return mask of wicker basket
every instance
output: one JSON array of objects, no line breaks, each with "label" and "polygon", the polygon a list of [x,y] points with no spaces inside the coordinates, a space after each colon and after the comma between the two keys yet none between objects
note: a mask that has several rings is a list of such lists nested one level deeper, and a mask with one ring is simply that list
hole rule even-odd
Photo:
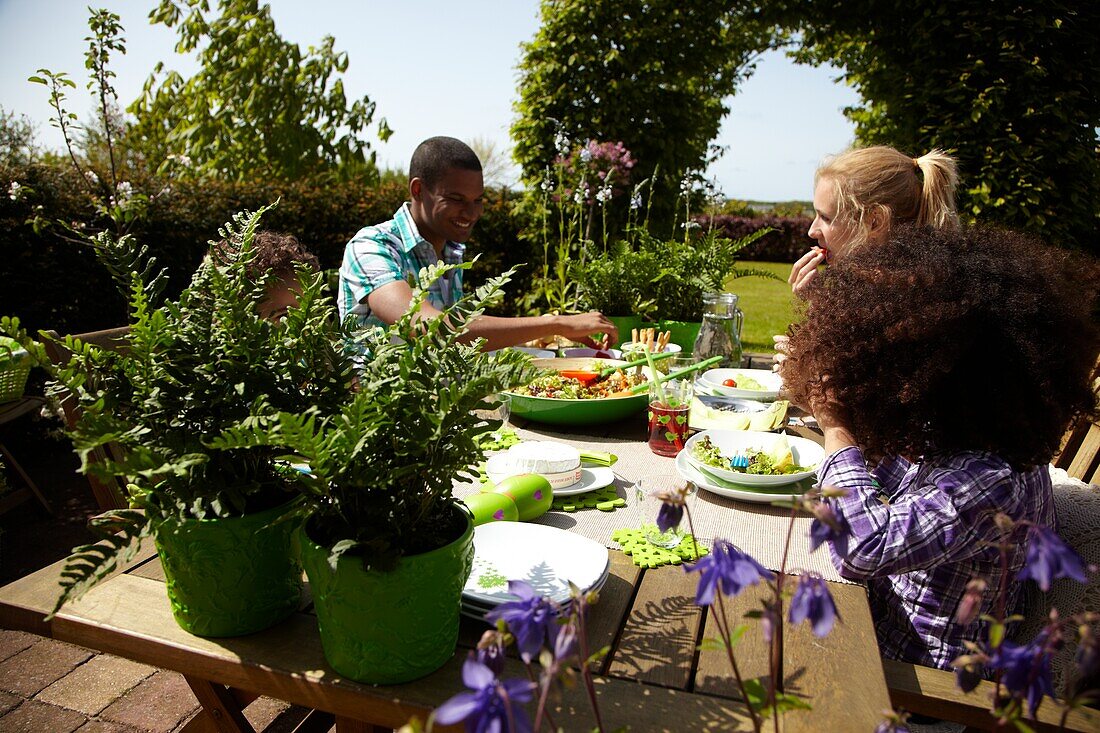
[{"label": "wicker basket", "polygon": [[20,399],[23,395],[26,383],[31,367],[31,360],[28,353],[15,340],[5,337],[0,337],[0,404]]}]

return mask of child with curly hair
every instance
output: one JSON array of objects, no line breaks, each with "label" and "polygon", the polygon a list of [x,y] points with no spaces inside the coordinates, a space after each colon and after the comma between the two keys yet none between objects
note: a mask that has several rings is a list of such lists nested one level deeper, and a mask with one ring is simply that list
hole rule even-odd
[{"label": "child with curly hair", "polygon": [[1026,546],[1011,548],[1005,574],[997,545],[1001,535],[993,519],[997,514],[1056,528],[1048,464],[1067,426],[1078,415],[1096,415],[1097,403],[1092,387],[1100,341],[1095,315],[1100,291],[1100,267],[1095,260],[1049,247],[1022,234],[999,230],[901,227],[875,246],[856,248],[810,283],[804,322],[790,331],[789,356],[780,369],[791,399],[812,411],[823,431],[827,456],[817,471],[821,485],[847,490],[847,496],[827,500],[847,530],[828,542],[833,561],[842,577],[867,583],[880,647],[886,657],[945,669],[965,650],[963,641],[985,638],[985,622],[962,624],[954,619],[969,580],[980,576],[989,583],[980,612],[989,613],[1002,583],[1009,583],[1010,612],[1017,604],[1018,586],[1012,581],[1024,562]]}]

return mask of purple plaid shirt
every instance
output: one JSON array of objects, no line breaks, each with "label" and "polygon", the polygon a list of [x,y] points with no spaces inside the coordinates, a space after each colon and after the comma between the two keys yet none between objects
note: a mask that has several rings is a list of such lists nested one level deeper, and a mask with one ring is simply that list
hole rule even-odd
[{"label": "purple plaid shirt", "polygon": [[[964,627],[953,620],[969,580],[979,576],[989,583],[981,613],[992,613],[1003,574],[996,544],[1000,537],[991,517],[1001,511],[1016,520],[1025,519],[1056,529],[1051,483],[1045,465],[1019,473],[993,453],[965,452],[912,463],[900,457],[886,457],[870,472],[858,447],[847,447],[828,456],[819,469],[820,484],[848,489],[848,496],[829,500],[851,528],[850,537],[829,543],[832,560],[842,577],[866,582],[880,649],[885,657],[948,669],[952,660],[965,652],[963,641],[987,638],[986,623],[978,621]],[[1009,554],[1009,613],[1018,610],[1018,583],[1012,580],[1024,561],[1025,545],[1016,546]]]}]

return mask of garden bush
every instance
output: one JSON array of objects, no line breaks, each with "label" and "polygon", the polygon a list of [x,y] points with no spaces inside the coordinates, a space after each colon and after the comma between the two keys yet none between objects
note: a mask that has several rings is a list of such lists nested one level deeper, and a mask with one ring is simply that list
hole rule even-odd
[{"label": "garden bush", "polygon": [[734,241],[766,227],[774,230],[739,252],[740,260],[775,262],[794,262],[814,244],[807,233],[813,219],[807,217],[765,216],[751,217],[727,215],[694,217],[705,232],[712,226],[721,236]]},{"label": "garden bush", "polygon": [[[272,180],[229,182],[215,180],[170,182],[168,191],[154,198],[131,232],[150,249],[168,273],[167,295],[174,298],[186,285],[219,227],[239,210],[258,208],[278,199],[281,204],[265,215],[265,227],[294,234],[316,254],[325,270],[339,267],[345,244],[361,227],[387,220],[406,198],[405,182],[390,180],[372,188],[361,183],[318,179],[283,182]],[[0,196],[0,250],[5,264],[0,293],[0,313],[17,315],[31,329],[48,328],[64,332],[80,332],[116,326],[125,321],[125,306],[88,246],[63,239],[64,228],[55,224],[37,232],[33,222],[37,214],[45,221],[87,222],[96,220],[94,205],[66,161],[46,162],[6,169],[3,191],[10,191],[13,180],[22,187],[18,195]],[[515,264],[534,263],[535,252],[518,238],[522,224],[513,212],[512,195],[505,191],[487,191],[485,212],[468,246],[468,257],[482,256],[467,278],[469,289]],[[531,267],[525,267],[512,279],[506,300],[496,312],[514,314],[517,300],[530,287]],[[154,181],[134,181],[135,190],[158,192],[165,185]]]}]

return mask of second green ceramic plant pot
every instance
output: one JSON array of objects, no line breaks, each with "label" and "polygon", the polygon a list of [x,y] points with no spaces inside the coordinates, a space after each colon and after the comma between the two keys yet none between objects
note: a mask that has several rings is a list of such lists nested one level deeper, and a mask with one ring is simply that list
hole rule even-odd
[{"label": "second green ceramic plant pot", "polygon": [[342,555],[334,572],[327,562],[331,549],[317,545],[307,534],[308,520],[299,533],[302,562],[309,580],[325,656],[332,668],[348,679],[369,684],[397,684],[423,677],[438,669],[453,656],[458,636],[461,593],[473,566],[473,526],[468,513],[462,512],[466,522],[463,534],[449,544],[426,553],[403,557],[393,571],[364,570],[360,556]]},{"label": "second green ceramic plant pot", "polygon": [[303,573],[290,545],[297,521],[274,522],[292,507],[285,505],[241,517],[178,520],[169,518],[155,527],[155,541],[165,574],[167,590],[174,617],[183,629],[198,636],[221,637],[244,635],[265,629],[282,620],[299,607]]},{"label": "second green ceramic plant pot", "polygon": [[701,326],[701,322],[678,321],[672,320],[662,320],[660,326],[661,330],[671,331],[670,342],[679,345],[685,354],[691,354]]}]

